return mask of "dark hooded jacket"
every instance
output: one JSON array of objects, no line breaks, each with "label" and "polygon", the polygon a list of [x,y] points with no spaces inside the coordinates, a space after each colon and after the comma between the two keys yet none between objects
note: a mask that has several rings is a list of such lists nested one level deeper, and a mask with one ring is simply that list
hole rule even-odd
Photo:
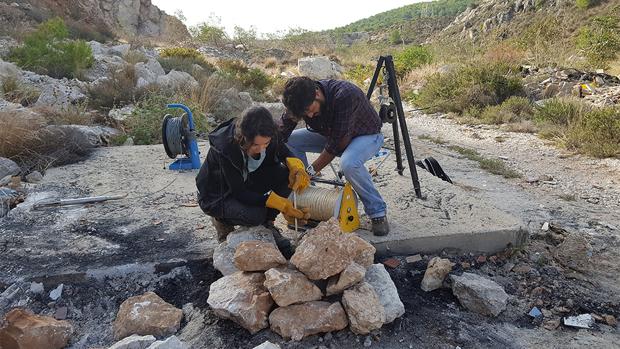
[{"label": "dark hooded jacket", "polygon": [[[196,183],[198,191],[198,201],[201,208],[204,212],[212,216],[218,216],[218,211],[222,209],[220,203],[228,197],[232,197],[247,205],[258,206],[264,206],[267,198],[263,193],[258,193],[248,190],[246,181],[244,181],[243,173],[246,169],[245,160],[241,148],[234,140],[236,117],[221,124],[213,131],[209,135],[210,148],[206,157],[196,178]],[[286,157],[292,157],[292,154],[285,144],[281,142],[274,136],[266,150],[265,158],[257,170],[267,166],[273,166],[285,162]]]}]

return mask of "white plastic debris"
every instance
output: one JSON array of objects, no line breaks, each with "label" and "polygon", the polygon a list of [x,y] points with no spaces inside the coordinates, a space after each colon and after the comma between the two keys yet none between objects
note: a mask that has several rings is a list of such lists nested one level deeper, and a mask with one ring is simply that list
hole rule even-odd
[{"label": "white plastic debris", "polygon": [[582,314],[577,316],[565,317],[564,320],[564,325],[572,327],[582,328],[589,329],[594,323],[595,322],[591,314]]},{"label": "white plastic debris", "polygon": [[542,231],[548,231],[549,229],[549,222],[544,222],[544,223],[541,228]]}]

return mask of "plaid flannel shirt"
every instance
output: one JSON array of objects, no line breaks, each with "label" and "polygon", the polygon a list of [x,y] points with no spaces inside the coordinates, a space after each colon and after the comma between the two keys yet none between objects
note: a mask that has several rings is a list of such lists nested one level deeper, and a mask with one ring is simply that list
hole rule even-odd
[{"label": "plaid flannel shirt", "polygon": [[[307,128],[320,134],[327,138],[325,149],[330,154],[340,156],[352,139],[358,136],[380,133],[382,122],[377,112],[372,106],[361,89],[348,81],[338,80],[319,80],[318,84],[325,97],[325,103],[318,116],[311,118],[303,116]],[[286,111],[282,116],[279,122],[281,137],[286,142],[299,121],[297,117]]]}]

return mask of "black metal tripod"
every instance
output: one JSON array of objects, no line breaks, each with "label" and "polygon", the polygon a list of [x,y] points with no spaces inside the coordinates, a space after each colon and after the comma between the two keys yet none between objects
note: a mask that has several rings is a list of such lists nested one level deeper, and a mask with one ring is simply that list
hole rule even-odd
[{"label": "black metal tripod", "polygon": [[383,67],[384,70],[384,84],[387,82],[389,99],[382,101],[382,109],[380,113],[384,122],[390,122],[392,125],[395,150],[397,161],[397,170],[400,175],[403,175],[404,167],[403,167],[398,128],[400,124],[401,131],[406,154],[413,185],[417,198],[422,198],[421,190],[410,139],[406,123],[399,90],[398,88],[393,59],[391,55],[380,56],[371,82],[367,94],[367,98],[370,99]]}]

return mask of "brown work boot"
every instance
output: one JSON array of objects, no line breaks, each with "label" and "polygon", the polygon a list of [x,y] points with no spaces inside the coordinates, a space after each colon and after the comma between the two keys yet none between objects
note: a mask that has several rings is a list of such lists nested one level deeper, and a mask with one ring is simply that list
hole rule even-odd
[{"label": "brown work boot", "polygon": [[222,243],[221,242],[225,241],[228,234],[234,230],[234,226],[229,225],[224,223],[213,217],[211,217],[211,221],[217,233],[218,242]]},{"label": "brown work boot", "polygon": [[371,230],[375,236],[386,236],[389,232],[389,224],[386,215],[382,217],[372,218],[371,220],[372,226]]}]

